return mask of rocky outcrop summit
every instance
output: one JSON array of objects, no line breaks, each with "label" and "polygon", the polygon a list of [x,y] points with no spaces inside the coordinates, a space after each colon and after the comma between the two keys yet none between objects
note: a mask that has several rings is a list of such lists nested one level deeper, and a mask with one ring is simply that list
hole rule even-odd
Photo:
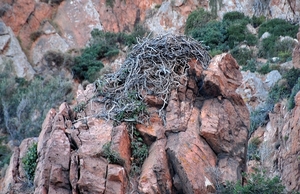
[{"label": "rocky outcrop summit", "polygon": [[[153,100],[148,105],[149,123],[131,125],[125,122],[116,125],[112,120],[106,120],[95,116],[105,106],[97,102],[95,85],[88,85],[86,89],[78,90],[77,100],[79,104],[86,103],[85,109],[72,108],[64,102],[57,111],[51,108],[44,122],[38,141],[38,157],[34,183],[34,193],[175,193],[214,193],[223,184],[227,181],[237,181],[242,179],[241,174],[246,171],[247,140],[249,124],[249,112],[242,98],[235,91],[241,83],[242,77],[237,63],[229,53],[216,56],[212,59],[207,69],[203,68],[200,61],[193,60],[189,61],[190,72],[186,83],[176,90],[172,90],[167,103],[165,120],[158,114],[162,102]],[[3,193],[13,192],[18,193],[24,180],[20,173],[22,169],[20,154],[16,151],[10,162],[5,181],[1,186]],[[141,134],[140,141],[149,146],[149,152],[141,167],[138,178],[134,173],[137,167],[133,165],[138,158],[133,158],[135,151],[141,151],[142,147],[137,149],[133,146],[132,127],[136,128],[137,132]],[[105,152],[108,144],[111,153],[117,153],[118,159],[115,163]],[[201,89],[195,80],[202,80]],[[23,140],[28,142],[33,140]]]},{"label": "rocky outcrop summit", "polygon": [[[290,20],[294,22],[299,22],[300,6],[298,0],[275,0],[265,1],[251,0],[225,1],[211,0],[199,1],[167,0],[169,1],[155,0],[142,1],[136,0],[63,0],[4,0],[0,2],[0,19],[11,28],[15,36],[19,39],[21,47],[29,60],[33,68],[39,73],[43,72],[41,65],[45,66],[42,62],[43,55],[48,51],[53,51],[65,53],[70,50],[82,48],[86,46],[91,37],[90,34],[93,29],[116,32],[132,32],[136,24],[144,24],[154,34],[168,33],[183,34],[185,23],[188,16],[191,12],[199,8],[203,8],[217,14],[220,19],[224,14],[230,11],[237,11],[242,12],[249,16],[258,15],[264,15],[270,18],[280,18]],[[7,40],[6,36],[3,41]],[[19,72],[18,76],[22,75]]]}]

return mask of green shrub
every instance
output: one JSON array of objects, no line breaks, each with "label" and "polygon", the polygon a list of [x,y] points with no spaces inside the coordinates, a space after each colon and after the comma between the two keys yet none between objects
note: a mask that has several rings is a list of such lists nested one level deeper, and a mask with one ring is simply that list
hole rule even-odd
[{"label": "green shrub", "polygon": [[148,147],[144,142],[140,134],[134,126],[131,130],[134,130],[130,133],[132,134],[131,139],[131,151],[133,160],[131,166],[131,173],[134,174],[138,174],[141,172],[141,168],[145,160],[148,156],[148,152],[149,148]]},{"label": "green shrub", "polygon": [[245,14],[237,11],[231,11],[233,12],[228,12],[224,14],[223,19],[223,21],[236,22],[238,20],[246,20],[244,19],[250,20],[244,15]]},{"label": "green shrub", "polygon": [[[0,145],[0,169],[1,169],[7,164],[9,164],[10,160],[10,158],[12,154],[11,150],[6,146],[5,145]],[[1,139],[0,137],[0,144],[2,144],[3,139],[4,140],[3,136]]]},{"label": "green shrub", "polygon": [[108,163],[117,164],[123,164],[124,162],[120,157],[118,153],[111,149],[111,142],[109,142],[103,145],[103,155],[106,159],[107,157]]},{"label": "green shrub", "polygon": [[276,52],[275,45],[278,40],[278,37],[277,37],[273,35],[272,35],[267,38],[263,39],[260,45],[259,44],[259,49],[258,56],[260,57],[267,58],[271,58],[275,56],[276,56]]},{"label": "green shrub", "polygon": [[253,57],[253,53],[250,49],[246,48],[235,47],[235,48],[230,51],[231,55],[235,58],[240,66],[245,66],[247,65],[247,61],[251,60]]},{"label": "green shrub", "polygon": [[280,194],[284,193],[285,188],[281,181],[279,177],[269,178],[265,176],[267,175],[263,172],[256,171],[256,172],[249,175],[244,175],[247,180],[247,184],[244,185],[243,186],[241,182],[233,183],[227,183],[226,187],[223,189],[222,193],[227,194],[249,194],[253,193],[258,194]]},{"label": "green shrub", "polygon": [[248,60],[246,61],[246,65],[242,67],[243,72],[244,71],[248,71],[248,70],[253,73],[254,72],[255,72],[257,68],[256,65],[257,62],[253,59]]},{"label": "green shrub", "polygon": [[256,71],[260,73],[260,74],[264,74],[264,75],[269,73],[270,72],[274,70],[276,70],[280,71],[280,66],[278,65],[270,64],[268,61],[267,63],[260,67],[261,68]]},{"label": "green shrub", "polygon": [[260,159],[259,150],[258,150],[260,142],[259,138],[253,138],[251,142],[249,142],[247,152],[247,159],[250,160],[255,160],[259,161]]},{"label": "green shrub", "polygon": [[272,35],[276,37],[283,36],[289,36],[293,38],[296,38],[296,35],[298,31],[299,25],[294,25],[282,19],[275,18],[265,22],[259,26],[258,35],[260,37],[261,37],[263,33],[268,32]]},{"label": "green shrub", "polygon": [[288,110],[292,110],[295,106],[295,101],[294,99],[296,95],[300,90],[300,78],[298,78],[298,80],[296,84],[295,84],[293,88],[290,96],[288,100]]},{"label": "green shrub", "polygon": [[215,50],[225,51],[228,49],[225,44],[227,44],[226,41],[228,39],[226,26],[221,22],[215,21],[211,21],[199,28],[195,28],[190,31],[190,35],[195,39],[210,47],[210,49]]},{"label": "green shrub", "polygon": [[205,9],[201,8],[199,9],[194,11],[188,16],[185,27],[185,34],[188,35],[189,35],[192,30],[196,28],[200,28],[202,27],[210,21],[214,19],[215,19],[215,15],[214,17],[213,14],[204,10]]},{"label": "green shrub", "polygon": [[37,161],[38,157],[37,152],[37,143],[33,143],[33,145],[32,146],[28,148],[28,150],[26,154],[22,159],[22,163],[23,163],[26,176],[30,183],[33,183],[34,178],[35,174],[35,170],[37,165]]},{"label": "green shrub", "polygon": [[45,79],[37,77],[30,81],[26,81],[21,78],[16,78],[12,73],[12,67],[9,62],[4,64],[5,68],[4,72],[0,72],[0,94],[1,92],[0,101],[0,128],[4,129],[10,140],[16,140],[20,142],[24,139],[28,137],[38,136],[45,117],[50,108],[58,106],[61,102],[65,101],[69,102],[73,98],[72,87],[72,83],[68,80],[63,79],[58,76],[54,78],[49,76]]},{"label": "green shrub", "polygon": [[136,37],[137,38],[145,36],[148,32],[144,27],[140,25],[136,25],[133,32],[131,34],[106,32],[95,29],[91,32],[92,37],[90,45],[84,49],[82,49],[81,55],[75,58],[74,66],[72,68],[73,73],[75,79],[79,79],[80,81],[87,80],[90,82],[94,82],[99,76],[99,72],[103,67],[101,60],[106,57],[110,58],[119,54],[120,45],[125,45],[130,46],[137,43]]},{"label": "green shrub", "polygon": [[264,16],[258,16],[260,17],[253,16],[251,19],[251,23],[254,28],[256,28],[266,21],[266,17]]}]

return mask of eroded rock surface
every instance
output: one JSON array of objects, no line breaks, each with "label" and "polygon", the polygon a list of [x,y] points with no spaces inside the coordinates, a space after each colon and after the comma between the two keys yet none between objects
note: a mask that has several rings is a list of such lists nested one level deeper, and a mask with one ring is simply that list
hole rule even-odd
[{"label": "eroded rock surface", "polygon": [[[79,88],[77,102],[86,104],[83,109],[76,109],[77,113],[64,102],[57,112],[53,109],[48,112],[38,142],[38,163],[34,181],[35,189],[34,193],[126,193],[135,191],[141,193],[209,193],[216,192],[216,184],[223,184],[227,181],[234,181],[241,180],[241,173],[246,171],[246,150],[249,121],[249,112],[241,97],[234,92],[241,82],[242,77],[237,64],[230,54],[221,54],[212,60],[207,70],[203,69],[200,63],[191,59],[188,80],[170,95],[165,122],[157,113],[161,106],[160,102],[153,103],[149,108],[151,122],[147,125],[140,124],[136,126],[144,140],[150,147],[148,155],[142,166],[139,178],[131,175],[132,153],[130,125],[123,124],[116,126],[112,121],[100,119],[96,116],[103,107],[94,96],[95,86],[89,84],[85,90]],[[117,154],[118,159],[112,163],[113,158],[107,155],[108,148],[111,154]],[[220,172],[221,177],[216,177],[215,171]],[[13,165],[8,168],[13,169]]]}]

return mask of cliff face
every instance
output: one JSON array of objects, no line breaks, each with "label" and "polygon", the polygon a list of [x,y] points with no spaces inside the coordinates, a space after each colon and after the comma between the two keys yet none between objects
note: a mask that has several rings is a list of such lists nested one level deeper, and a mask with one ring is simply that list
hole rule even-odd
[{"label": "cliff face", "polygon": [[[139,150],[134,150],[131,137],[130,126],[124,123],[115,127],[112,121],[100,120],[94,115],[104,106],[93,100],[88,100],[95,95],[94,85],[90,85],[84,90],[78,90],[77,102],[89,102],[83,112],[75,113],[65,102],[61,105],[58,111],[50,110],[44,122],[42,131],[38,139],[38,160],[34,183],[35,187],[34,193],[126,193],[130,192],[151,193],[206,193],[215,192],[219,186],[227,181],[241,180],[241,173],[246,171],[246,159],[247,139],[249,123],[249,112],[241,97],[234,92],[241,83],[242,77],[236,62],[228,53],[214,57],[205,71],[198,62],[194,60],[190,61],[189,65],[195,77],[188,77],[187,85],[177,90],[172,91],[168,103],[165,122],[158,116],[159,104],[154,101],[149,105],[150,119],[149,125],[139,124],[135,126],[144,141],[150,146],[148,156],[142,166],[139,179],[129,173],[137,167],[132,165],[135,160],[132,153]],[[24,176],[19,176],[21,169],[9,168],[6,177],[7,182],[3,182],[1,190],[5,193],[11,191],[20,192],[20,185]],[[110,150],[118,154],[121,162],[113,163],[105,156],[105,145],[110,142]],[[11,166],[20,166],[21,155],[15,152],[11,160]],[[203,78],[203,88],[200,92],[195,80]]]},{"label": "cliff face", "polygon": [[[291,20],[295,22],[299,21],[300,7],[298,0],[291,0],[286,2],[285,0],[271,0],[263,2],[256,0],[251,0],[227,1],[221,2],[217,0],[192,1],[172,0],[167,1],[157,0],[142,1],[130,0],[125,1],[119,0],[76,0],[72,1],[68,0],[64,1],[56,0],[52,1],[18,0],[12,1],[10,0],[0,1],[0,16],[4,23],[9,26],[20,41],[22,49],[26,54],[30,62],[37,73],[43,72],[42,56],[49,50],[53,50],[65,52],[71,49],[83,48],[88,42],[90,38],[90,32],[94,29],[117,32],[127,32],[132,31],[135,24],[142,23],[155,34],[170,32],[177,34],[183,33],[185,22],[189,14],[194,10],[200,7],[215,12],[221,18],[226,12],[233,11],[239,11],[251,16],[255,14],[262,14],[272,18],[281,18]],[[17,75],[24,77],[23,73]]]}]

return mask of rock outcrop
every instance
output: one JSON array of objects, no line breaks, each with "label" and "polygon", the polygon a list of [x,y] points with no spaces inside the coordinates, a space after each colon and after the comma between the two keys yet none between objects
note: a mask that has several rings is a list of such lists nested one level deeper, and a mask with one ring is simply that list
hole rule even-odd
[{"label": "rock outcrop", "polygon": [[297,34],[298,45],[297,43],[293,51],[292,59],[293,65],[294,67],[299,69],[300,67],[300,28],[299,31]]},{"label": "rock outcrop", "polygon": [[6,26],[4,22],[0,20],[0,70],[2,70],[3,66],[2,67],[4,61],[11,64],[15,72],[16,76],[28,79],[32,79],[35,73],[26,56],[22,50],[18,40],[17,39],[11,29],[11,28]]},{"label": "rock outcrop", "polygon": [[[162,119],[157,113],[159,109],[157,104],[149,105],[150,121],[148,125],[140,124],[136,126],[144,141],[150,146],[148,156],[143,164],[139,178],[129,173],[136,168],[133,164],[131,138],[130,125],[123,124],[115,126],[112,121],[108,121],[95,117],[103,105],[97,102],[97,98],[92,98],[95,94],[94,85],[90,85],[84,90],[79,90],[77,100],[79,104],[86,103],[84,110],[80,109],[71,109],[66,103],[62,104],[57,112],[53,109],[50,110],[44,122],[41,133],[38,139],[38,158],[34,181],[35,189],[34,193],[126,193],[135,191],[141,193],[213,193],[218,189],[217,185],[223,184],[227,181],[234,181],[241,180],[241,173],[246,171],[247,138],[249,123],[249,112],[241,97],[235,91],[240,84],[242,77],[237,64],[230,54],[222,54],[213,58],[207,70],[204,70],[196,59],[189,62],[190,69],[194,76],[188,77],[187,85],[177,90],[173,90],[168,103],[165,125]],[[118,158],[114,163],[105,152],[108,147],[111,154],[117,154]],[[198,86],[195,79],[203,79],[202,89]],[[18,181],[11,179],[11,185],[15,185]],[[12,171],[19,172],[16,168]]]},{"label": "rock outcrop", "polygon": [[[300,137],[299,133],[300,129],[299,127],[300,117],[300,91],[295,97],[295,101],[296,107],[291,111],[287,111],[286,104],[287,104],[286,100],[276,104],[272,113],[269,113],[270,120],[265,127],[260,128],[252,135],[251,139],[258,138],[260,143],[258,150],[259,150],[260,162],[259,164],[255,165],[255,167],[262,167],[262,169],[266,170],[270,177],[279,176],[286,187],[288,191],[300,191],[299,180],[300,182],[300,171],[299,167],[300,163],[299,156],[300,149],[299,142]],[[254,163],[251,161],[248,163]]]}]

